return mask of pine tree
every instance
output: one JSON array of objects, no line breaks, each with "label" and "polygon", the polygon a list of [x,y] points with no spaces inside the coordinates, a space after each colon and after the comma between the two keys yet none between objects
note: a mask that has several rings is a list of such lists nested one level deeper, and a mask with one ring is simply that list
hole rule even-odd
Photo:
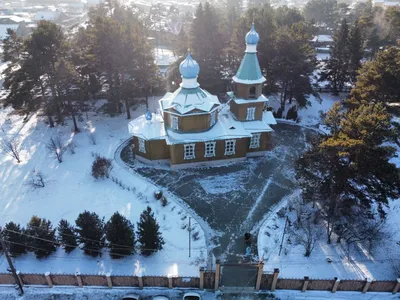
[{"label": "pine tree", "polygon": [[5,39],[3,39],[3,57],[2,55],[3,62],[8,62],[8,61],[15,65],[20,59],[21,54],[23,50],[23,39],[18,36],[15,30],[11,29],[12,28],[7,28],[7,35]]},{"label": "pine tree", "polygon": [[348,44],[350,58],[349,63],[349,75],[351,83],[355,83],[358,70],[361,66],[361,62],[364,53],[362,36],[358,20],[356,20],[353,27],[351,29],[349,35],[349,46]]},{"label": "pine tree", "polygon": [[329,60],[321,74],[320,81],[324,81],[328,80],[333,91],[336,94],[341,91],[342,91],[345,84],[349,79],[349,57],[350,57],[348,44],[349,38],[349,29],[345,18],[340,27],[333,36],[334,42]]},{"label": "pine tree", "polygon": [[78,246],[76,232],[75,234],[75,229],[67,220],[63,219],[61,219],[59,223],[57,228],[58,234],[58,239],[59,243],[63,246],[66,253],[70,253],[71,252]]},{"label": "pine tree", "polygon": [[141,253],[146,256],[148,256],[162,249],[165,243],[159,230],[159,225],[155,218],[153,213],[150,207],[147,207],[147,209],[143,211],[140,217],[140,220],[137,225],[137,232],[138,240],[141,245]]},{"label": "pine tree", "polygon": [[41,258],[49,256],[52,253],[56,251],[57,247],[57,242],[55,234],[55,229],[53,229],[51,222],[45,219],[42,219],[36,216],[33,216],[27,226],[26,232],[29,236],[27,239],[29,248],[34,252],[37,258]]},{"label": "pine tree", "polygon": [[374,60],[364,63],[360,71],[354,88],[352,89],[349,101],[353,105],[359,105],[363,103],[377,103],[379,102],[385,104],[393,102],[398,102],[400,98],[400,50],[396,47],[391,47],[379,52]]},{"label": "pine tree", "polygon": [[106,225],[106,237],[109,242],[110,254],[111,258],[121,258],[124,256],[133,254],[135,251],[135,242],[134,227],[132,223],[118,212],[117,212],[112,215],[110,219]]},{"label": "pine tree", "polygon": [[96,213],[92,212],[85,211],[80,214],[76,220],[76,231],[78,234],[78,239],[81,244],[83,244],[83,249],[86,254],[95,257],[101,254],[101,251],[104,246],[104,220],[99,217]]},{"label": "pine tree", "polygon": [[26,254],[28,250],[27,241],[24,228],[20,228],[22,227],[20,225],[13,222],[9,222],[4,226],[3,231],[3,236],[4,238],[7,243],[10,254],[14,257],[17,257],[23,254]]},{"label": "pine tree", "polygon": [[395,149],[384,144],[388,142],[393,142],[397,135],[391,124],[391,117],[380,103],[373,105],[361,105],[354,109],[344,112],[340,112],[340,105],[335,105],[329,113],[324,123],[328,128],[332,129],[331,134],[319,138],[307,152],[299,159],[297,167],[297,177],[301,186],[305,192],[303,196],[305,200],[318,202],[323,209],[324,217],[326,221],[328,242],[330,242],[332,234],[338,224],[342,224],[344,219],[349,224],[358,220],[357,215],[367,215],[373,219],[385,218],[385,212],[384,207],[388,205],[389,199],[397,199],[400,195],[400,175],[395,165],[389,162],[395,154]]}]

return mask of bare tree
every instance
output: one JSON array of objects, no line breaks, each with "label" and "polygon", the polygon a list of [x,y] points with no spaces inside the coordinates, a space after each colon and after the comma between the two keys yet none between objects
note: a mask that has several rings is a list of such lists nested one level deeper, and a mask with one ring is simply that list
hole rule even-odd
[{"label": "bare tree", "polygon": [[29,186],[35,189],[40,188],[44,188],[48,182],[46,179],[47,178],[42,172],[37,170],[33,170],[31,174],[31,177],[27,184]]},{"label": "bare tree", "polygon": [[65,153],[66,149],[66,147],[64,147],[63,142],[59,134],[55,136],[51,137],[47,145],[46,145],[48,150],[52,153],[54,154],[60,164],[63,160],[63,154]]},{"label": "bare tree", "polygon": [[20,157],[20,143],[18,138],[16,137],[12,137],[14,138],[5,138],[1,141],[0,146],[0,150],[5,154],[9,155],[15,159],[16,159],[19,164],[21,162]]}]

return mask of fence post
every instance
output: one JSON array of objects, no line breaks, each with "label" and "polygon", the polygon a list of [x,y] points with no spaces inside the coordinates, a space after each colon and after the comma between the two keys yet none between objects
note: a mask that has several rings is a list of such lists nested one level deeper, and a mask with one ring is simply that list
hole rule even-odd
[{"label": "fence post", "polygon": [[260,289],[262,276],[263,274],[264,263],[265,262],[261,261],[260,262],[258,265],[258,271],[256,285],[256,291],[259,291]]},{"label": "fence post", "polygon": [[215,282],[215,288],[213,289],[217,290],[219,289],[220,273],[220,269],[221,267],[220,262],[218,259],[216,262]]},{"label": "fence post", "polygon": [[111,288],[113,287],[111,277],[111,273],[106,273],[106,278],[108,287]]},{"label": "fence post", "polygon": [[169,275],[168,278],[168,285],[169,289],[172,289],[173,287],[173,279],[171,275]]},{"label": "fence post", "polygon": [[278,278],[279,274],[279,270],[280,269],[276,268],[274,270],[272,282],[270,291],[273,292],[275,291]]},{"label": "fence post", "polygon": [[139,287],[142,288],[143,288],[143,280],[142,276],[138,276]]},{"label": "fence post", "polygon": [[301,292],[305,292],[307,289],[309,281],[309,277],[307,276],[305,276],[304,279],[304,281]]},{"label": "fence post", "polygon": [[399,279],[398,277],[397,282],[392,292],[394,294],[395,294],[399,291],[400,287],[400,277]]},{"label": "fence post", "polygon": [[24,284],[21,277],[21,272],[17,270],[16,273],[16,274],[18,277],[22,287],[24,286]]},{"label": "fence post", "polygon": [[76,272],[75,274],[78,284],[78,285],[81,289],[83,286],[83,284],[80,272]]},{"label": "fence post", "polygon": [[332,290],[332,293],[335,293],[337,290],[338,286],[340,282],[340,280],[336,277],[334,278],[335,280]]},{"label": "fence post", "polygon": [[199,289],[202,290],[204,289],[204,267],[200,267],[200,276]]},{"label": "fence post", "polygon": [[368,291],[369,287],[371,284],[372,280],[368,278],[366,278],[366,281],[362,291],[362,293],[366,293]]},{"label": "fence post", "polygon": [[50,276],[50,272],[46,272],[45,275],[45,277],[49,287],[52,288],[53,286],[53,284]]}]

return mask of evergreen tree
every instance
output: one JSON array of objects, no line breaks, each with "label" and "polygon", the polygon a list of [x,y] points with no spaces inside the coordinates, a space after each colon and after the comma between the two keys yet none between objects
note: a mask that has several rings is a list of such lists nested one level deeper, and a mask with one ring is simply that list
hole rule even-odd
[{"label": "evergreen tree", "polygon": [[150,207],[147,207],[147,209],[143,211],[140,217],[140,220],[137,225],[137,232],[138,240],[141,245],[141,253],[146,256],[153,254],[153,253],[162,249],[165,243],[159,230],[159,225],[155,218],[153,213]]},{"label": "evergreen tree", "polygon": [[380,102],[384,104],[394,102],[398,102],[400,98],[400,50],[396,47],[392,47],[379,52],[374,60],[364,63],[360,71],[354,88],[352,89],[349,101],[352,105],[359,105],[362,103],[376,103]]},{"label": "evergreen tree", "polygon": [[381,104],[363,105],[346,112],[340,112],[341,108],[336,104],[329,113],[324,123],[333,131],[329,135],[322,137],[299,159],[297,167],[297,178],[304,191],[305,200],[318,202],[322,208],[327,225],[327,232],[328,242],[332,241],[331,236],[337,226],[342,224],[344,219],[349,224],[357,221],[357,215],[368,216],[373,219],[385,218],[385,212],[384,208],[388,203],[389,199],[397,199],[400,194],[400,176],[395,165],[388,161],[395,155],[395,149],[384,144],[394,140],[397,136],[391,125],[391,117]]},{"label": "evergreen tree", "polygon": [[18,36],[15,30],[11,29],[12,28],[7,28],[7,35],[5,39],[3,39],[3,62],[10,62],[13,64],[17,63],[20,59],[21,54],[23,50],[23,39]]},{"label": "evergreen tree", "polygon": [[106,225],[106,237],[109,242],[110,254],[111,258],[120,258],[124,256],[133,254],[135,251],[135,242],[134,227],[132,223],[118,212],[117,212],[112,215],[110,219]]},{"label": "evergreen tree", "polygon": [[353,27],[351,29],[349,35],[349,42],[348,46],[349,52],[349,75],[351,83],[355,83],[358,70],[361,66],[361,61],[363,57],[364,50],[362,36],[358,20],[356,20]]},{"label": "evergreen tree", "polygon": [[104,245],[104,220],[99,217],[96,213],[92,212],[85,211],[79,215],[76,221],[76,231],[78,234],[78,241],[83,245],[83,249],[86,255],[90,255],[94,257],[99,256]]},{"label": "evergreen tree", "polygon": [[315,66],[315,54],[305,37],[310,37],[307,32],[307,27],[302,23],[293,24],[290,28],[285,27],[278,30],[278,35],[276,43],[276,56],[273,61],[270,78],[271,76],[276,83],[280,96],[281,111],[285,112],[285,106],[287,102],[291,103],[295,100],[300,108],[308,106],[308,96],[313,93],[310,78]]},{"label": "evergreen tree", "polygon": [[75,229],[67,220],[63,219],[61,219],[59,223],[57,228],[58,234],[58,239],[59,243],[63,246],[66,253],[70,253],[71,252],[78,246],[76,232],[75,234]]},{"label": "evergreen tree", "polygon": [[214,93],[220,91],[222,83],[221,67],[223,51],[225,45],[224,36],[220,31],[220,25],[214,9],[207,1],[204,6],[200,3],[196,11],[194,20],[192,24],[190,38],[190,48],[193,53],[193,56],[199,64],[201,71],[201,75],[199,78],[199,82],[202,87]]},{"label": "evergreen tree", "polygon": [[342,91],[345,84],[349,79],[349,43],[348,45],[349,37],[349,29],[346,20],[344,19],[340,27],[336,32],[333,37],[334,41],[332,48],[330,57],[326,65],[321,73],[320,81],[324,81],[328,80],[331,87],[334,93],[336,94],[340,91]]},{"label": "evergreen tree", "polygon": [[311,22],[316,23],[317,27],[320,27],[328,30],[335,29],[337,25],[337,21],[339,17],[338,12],[338,4],[336,0],[311,0],[306,3],[303,11],[306,19]]},{"label": "evergreen tree", "polygon": [[57,242],[55,235],[55,229],[53,229],[51,222],[45,219],[42,219],[36,216],[33,216],[27,226],[26,232],[29,236],[27,239],[29,248],[34,252],[37,258],[41,258],[49,256],[52,253],[56,251],[57,247],[56,248]]},{"label": "evergreen tree", "polygon": [[23,254],[26,254],[28,249],[26,237],[24,228],[21,228],[20,225],[13,222],[9,222],[4,226],[3,231],[3,236],[5,240],[7,243],[10,254],[14,257],[17,257]]}]

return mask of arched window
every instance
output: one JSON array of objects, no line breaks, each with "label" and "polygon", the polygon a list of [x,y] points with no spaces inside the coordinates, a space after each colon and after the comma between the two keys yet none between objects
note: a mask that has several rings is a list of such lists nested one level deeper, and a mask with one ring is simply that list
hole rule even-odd
[{"label": "arched window", "polygon": [[249,91],[249,99],[255,99],[256,97],[256,87],[254,86],[252,86]]}]

